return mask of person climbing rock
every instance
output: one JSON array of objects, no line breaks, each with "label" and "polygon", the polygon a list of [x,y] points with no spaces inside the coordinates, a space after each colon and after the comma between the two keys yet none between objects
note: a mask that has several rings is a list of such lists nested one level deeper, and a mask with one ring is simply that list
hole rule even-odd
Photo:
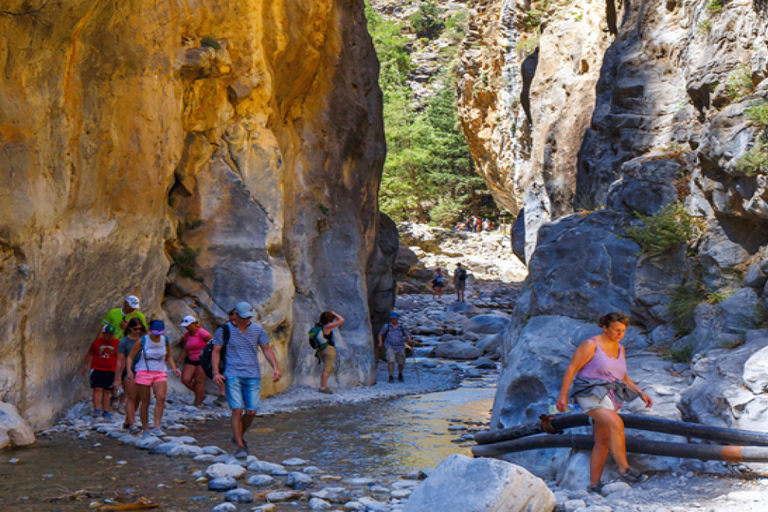
[{"label": "person climbing rock", "polygon": [[390,323],[386,324],[381,330],[378,336],[379,342],[379,347],[386,347],[386,356],[388,367],[389,382],[393,384],[394,380],[393,373],[395,364],[398,364],[398,382],[404,382],[403,372],[405,363],[406,338],[412,344],[412,339],[410,333],[404,326],[399,324],[399,314],[393,311],[390,315]]},{"label": "person climbing rock", "polygon": [[210,333],[200,326],[198,319],[190,315],[183,318],[180,326],[186,329],[182,342],[182,349],[176,366],[181,367],[183,362],[183,367],[181,375],[181,381],[187,388],[195,393],[194,405],[199,408],[206,396],[205,389],[205,384],[206,376],[200,363],[200,355],[203,349],[206,345],[213,337]]},{"label": "person climbing rock", "polygon": [[124,336],[124,332],[129,321],[133,318],[139,318],[145,329],[147,329],[147,322],[144,316],[139,310],[140,303],[139,298],[133,295],[129,295],[124,301],[122,307],[113,309],[109,311],[101,323],[105,325],[110,325],[114,327],[115,331],[114,335],[117,340],[121,340]]},{"label": "person climbing rock", "polygon": [[465,302],[465,296],[467,273],[466,269],[463,268],[462,263],[457,263],[456,270],[455,270],[453,279],[456,290],[457,300],[459,302]]},{"label": "person climbing rock", "polygon": [[[174,374],[180,376],[181,372],[176,366],[175,362],[170,353],[170,344],[168,339],[164,334],[164,323],[159,320],[153,320],[149,327],[150,334],[141,337],[139,342],[135,343],[128,357],[128,361],[133,360],[138,354],[139,358],[135,366],[136,370],[135,377],[133,369],[129,367],[127,371],[128,378],[135,378],[140,401],[140,413],[144,439],[150,435],[161,436],[165,435],[161,428],[162,419],[167,391],[167,369],[166,362],[170,363]],[[149,430],[149,406],[152,391],[154,391],[155,403],[153,422],[153,429]]]},{"label": "person climbing rock", "polygon": [[622,401],[629,401],[639,396],[648,408],[654,403],[628,376],[624,348],[620,343],[630,322],[630,318],[616,311],[600,317],[598,324],[603,329],[603,333],[584,341],[576,350],[565,373],[556,405],[558,411],[565,412],[568,405],[568,392],[573,382],[572,394],[581,409],[593,420],[594,445],[590,463],[590,491],[599,492],[601,488],[600,479],[610,450],[619,469],[619,478],[628,483],[640,483],[647,477],[629,466],[626,453],[624,425],[618,413]]},{"label": "person climbing rock", "polygon": [[433,289],[433,294],[437,296],[438,299],[441,299],[444,286],[444,282],[443,278],[442,269],[437,267],[435,278],[431,282]]},{"label": "person climbing rock", "polygon": [[[213,341],[214,347],[212,357],[213,379],[218,384],[225,384],[227,400],[232,411],[231,422],[233,441],[237,446],[235,458],[244,458],[248,456],[247,446],[243,438],[258,410],[261,386],[261,378],[258,355],[258,347],[261,347],[263,354],[273,369],[272,376],[274,382],[278,382],[282,377],[266,331],[259,325],[252,321],[255,309],[247,302],[241,302],[236,305],[233,320],[216,330]],[[219,364],[224,343],[224,329],[229,332],[226,348],[224,374],[219,373]]]},{"label": "person climbing rock", "polygon": [[129,430],[132,435],[141,430],[135,423],[135,412],[139,402],[138,395],[138,389],[135,382],[135,378],[128,378],[127,373],[127,369],[130,364],[135,375],[135,361],[128,358],[134,346],[147,331],[145,329],[139,318],[134,318],[129,321],[125,330],[126,334],[119,342],[117,354],[117,362],[114,388],[123,388],[125,399],[125,417],[123,429]]},{"label": "person climbing rock", "polygon": [[114,336],[115,329],[110,325],[104,325],[101,329],[101,334],[90,346],[85,358],[82,374],[84,375],[90,371],[89,376],[90,385],[92,389],[93,407],[93,416],[111,420],[111,415],[109,411],[116,369],[118,341]]},{"label": "person climbing rock", "polygon": [[320,314],[318,322],[315,326],[321,328],[322,342],[326,345],[317,352],[323,364],[323,370],[321,376],[320,392],[328,394],[334,394],[327,386],[329,378],[334,369],[334,365],[337,357],[337,354],[335,346],[333,329],[339,327],[344,323],[345,319],[338,314],[332,311],[325,311]]}]

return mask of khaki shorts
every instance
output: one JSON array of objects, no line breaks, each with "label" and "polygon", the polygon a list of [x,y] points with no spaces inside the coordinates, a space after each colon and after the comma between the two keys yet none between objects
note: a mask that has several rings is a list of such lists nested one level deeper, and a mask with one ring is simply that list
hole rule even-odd
[{"label": "khaki shorts", "polygon": [[326,348],[319,352],[320,357],[323,363],[323,372],[333,373],[334,363],[337,356],[335,347],[328,345]]},{"label": "khaki shorts", "polygon": [[405,350],[397,351],[391,348],[386,348],[386,359],[388,363],[396,363],[400,365],[404,365],[406,357],[405,356]]},{"label": "khaki shorts", "polygon": [[580,396],[576,397],[576,401],[580,409],[585,413],[597,409],[602,409],[615,410],[614,405],[609,395],[607,395],[601,399],[594,395],[589,395],[585,396]]},{"label": "khaki shorts", "polygon": [[457,280],[455,284],[457,290],[462,290],[462,291],[466,289],[466,280]]}]

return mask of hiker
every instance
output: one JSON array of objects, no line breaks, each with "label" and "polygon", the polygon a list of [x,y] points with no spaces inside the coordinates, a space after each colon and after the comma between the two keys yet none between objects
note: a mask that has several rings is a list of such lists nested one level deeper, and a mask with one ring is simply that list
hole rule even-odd
[{"label": "hiker", "polygon": [[435,278],[431,282],[433,289],[433,300],[435,295],[436,295],[438,299],[441,299],[444,286],[443,276],[441,268],[437,268]]},{"label": "hiker", "polygon": [[379,347],[386,347],[386,357],[388,364],[389,383],[394,383],[393,371],[396,362],[398,366],[398,382],[404,382],[403,373],[405,362],[405,339],[412,344],[412,339],[410,333],[404,326],[399,324],[399,314],[393,311],[390,315],[390,323],[386,324],[381,330],[378,336],[379,342]]},{"label": "hiker", "polygon": [[[157,436],[165,436],[161,428],[161,424],[167,389],[167,372],[166,361],[170,364],[175,375],[180,376],[181,372],[176,366],[175,362],[170,353],[169,339],[164,334],[164,323],[159,320],[155,320],[150,323],[149,330],[150,334],[142,336],[138,342],[134,344],[127,360],[131,361],[139,354],[139,359],[135,366],[136,372],[129,366],[127,370],[127,378],[134,378],[137,386],[140,403],[140,417],[142,422],[143,438],[147,438],[151,434]],[[150,432],[149,425],[149,407],[152,390],[156,399],[154,411],[153,426]]]},{"label": "hiker", "polygon": [[328,381],[330,376],[333,371],[335,362],[337,355],[333,334],[333,329],[339,327],[344,323],[345,319],[338,314],[332,311],[325,311],[320,314],[319,319],[315,327],[320,328],[325,341],[318,346],[323,348],[316,349],[317,354],[323,365],[323,371],[321,375],[321,384],[318,391],[322,393],[334,394],[327,386]]},{"label": "hiker", "polygon": [[81,373],[84,375],[90,371],[89,376],[90,385],[92,389],[93,409],[92,416],[97,417],[102,417],[107,420],[111,420],[110,408],[111,394],[113,387],[117,358],[118,341],[114,336],[115,329],[110,325],[104,325],[101,329],[101,334],[90,346],[85,358],[84,365]]},{"label": "hiker", "polygon": [[640,483],[647,477],[629,466],[626,455],[624,424],[618,413],[622,401],[629,401],[639,396],[648,408],[654,403],[626,374],[625,349],[620,343],[630,322],[629,317],[617,312],[612,312],[600,318],[597,324],[603,329],[603,333],[584,341],[576,350],[565,373],[556,405],[558,411],[565,412],[568,404],[568,392],[573,381],[573,389],[571,393],[580,407],[593,421],[594,446],[590,463],[590,492],[599,492],[602,487],[600,480],[609,451],[619,467],[621,480],[628,483]]},{"label": "hiker", "polygon": [[135,295],[130,295],[125,299],[121,308],[115,308],[109,311],[101,323],[108,325],[112,325],[115,330],[114,336],[120,341],[124,336],[124,332],[129,321],[133,318],[139,318],[145,329],[147,329],[147,323],[145,317],[139,310],[140,301]]},{"label": "hiker", "polygon": [[203,349],[206,345],[213,337],[210,333],[200,326],[198,320],[194,316],[188,315],[183,318],[180,326],[186,329],[185,333],[182,340],[182,350],[176,365],[181,367],[183,361],[183,367],[181,375],[181,381],[187,388],[194,392],[194,405],[199,408],[206,397],[205,388],[205,384],[206,376],[200,363],[200,355]]},{"label": "hiker", "polygon": [[[257,347],[261,347],[263,354],[273,369],[272,376],[274,383],[282,378],[276,357],[271,347],[269,339],[264,329],[252,320],[254,309],[248,302],[240,302],[235,307],[235,314],[233,320],[216,330],[213,341],[214,347],[212,356],[213,380],[218,384],[225,384],[226,397],[232,411],[231,422],[233,434],[233,441],[237,446],[235,458],[246,458],[248,454],[247,446],[243,439],[244,434],[252,423],[258,409],[261,386],[261,379]],[[219,373],[219,364],[222,350],[226,351],[224,359],[225,363],[224,374]],[[225,350],[223,347],[225,342],[224,333],[225,329],[229,332]]]},{"label": "hiker", "polygon": [[457,297],[457,302],[465,302],[465,296],[467,273],[466,269],[463,268],[462,263],[457,263],[456,270],[455,270],[453,279]]},{"label": "hiker", "polygon": [[132,370],[135,372],[134,360],[128,358],[134,346],[140,339],[147,332],[139,318],[132,318],[128,323],[125,330],[126,334],[120,341],[117,352],[117,362],[114,385],[115,389],[123,388],[125,399],[125,420],[123,426],[123,430],[129,430],[131,434],[137,433],[140,429],[135,424],[135,413],[138,402],[138,390],[134,378],[128,378],[127,373],[128,364],[132,366]]}]

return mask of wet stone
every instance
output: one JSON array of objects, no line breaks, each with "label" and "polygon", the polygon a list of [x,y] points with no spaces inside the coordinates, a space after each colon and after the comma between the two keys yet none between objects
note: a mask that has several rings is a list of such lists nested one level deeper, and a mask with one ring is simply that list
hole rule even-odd
[{"label": "wet stone", "polygon": [[170,436],[166,436],[166,441],[171,442],[175,442],[181,444],[197,444],[197,440],[190,436],[180,436],[176,437]]},{"label": "wet stone", "polygon": [[360,511],[365,511],[366,507],[365,505],[359,502],[355,501],[350,501],[345,504],[344,507],[345,510]]},{"label": "wet stone", "polygon": [[174,448],[167,453],[168,456],[175,457],[184,456],[191,457],[201,455],[203,454],[201,448],[196,446],[188,445],[181,445]]},{"label": "wet stone", "polygon": [[312,477],[308,475],[301,472],[290,472],[287,476],[285,481],[286,485],[296,490],[301,490],[307,488],[312,482]]},{"label": "wet stone", "polygon": [[156,446],[151,449],[151,453],[162,454],[166,454],[175,448],[182,445],[172,442],[164,442]]},{"label": "wet stone", "polygon": [[217,456],[223,454],[227,453],[224,450],[217,446],[205,446],[207,447],[203,447],[203,453],[209,455]]},{"label": "wet stone", "polygon": [[250,477],[247,481],[248,485],[259,486],[266,486],[270,485],[276,481],[271,476],[263,475],[259,475],[254,475]]},{"label": "wet stone", "polygon": [[277,469],[270,471],[270,473],[273,476],[286,476],[290,473],[287,470],[283,469]]},{"label": "wet stone", "polygon": [[252,503],[254,498],[252,493],[246,489],[241,488],[237,488],[229,491],[225,494],[225,500],[229,502],[238,503]]},{"label": "wet stone", "polygon": [[208,482],[208,489],[212,491],[221,492],[228,491],[237,487],[237,483],[235,479],[230,477],[221,477],[219,478],[214,478]]},{"label": "wet stone", "polygon": [[259,472],[263,472],[267,473],[276,470],[282,470],[284,469],[282,465],[277,464],[264,461],[256,461],[248,466],[249,471]]},{"label": "wet stone", "polygon": [[229,477],[236,479],[243,477],[247,471],[241,466],[216,463],[208,467],[205,472],[205,476],[212,479],[223,477]]},{"label": "wet stone", "polygon": [[226,463],[231,457],[231,456],[225,453],[224,454],[217,456],[211,460],[215,463]]},{"label": "wet stone", "polygon": [[389,489],[383,486],[379,485],[375,485],[370,488],[370,492],[376,493],[385,494],[391,493]]},{"label": "wet stone", "polygon": [[194,457],[193,460],[197,461],[208,462],[212,462],[214,458],[214,456],[213,455],[205,454],[201,454]]},{"label": "wet stone", "polygon": [[299,466],[306,465],[307,461],[304,460],[299,458],[290,458],[283,461],[282,460],[282,465],[291,467],[294,466]]},{"label": "wet stone", "polygon": [[293,492],[285,491],[276,491],[270,493],[266,495],[266,499],[271,502],[280,502],[287,501],[292,499],[296,496]]},{"label": "wet stone", "polygon": [[218,505],[212,509],[212,512],[233,512],[237,511],[237,507],[231,503],[223,503]]},{"label": "wet stone", "polygon": [[332,507],[330,503],[324,500],[319,498],[314,497],[309,500],[309,508],[312,510],[330,510]]}]

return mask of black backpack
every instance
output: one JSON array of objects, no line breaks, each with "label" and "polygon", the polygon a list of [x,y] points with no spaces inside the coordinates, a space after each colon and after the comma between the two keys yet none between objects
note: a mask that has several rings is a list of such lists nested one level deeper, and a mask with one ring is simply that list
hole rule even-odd
[{"label": "black backpack", "polygon": [[[199,361],[202,368],[208,378],[213,379],[212,357],[214,345],[212,339],[202,350],[200,356]],[[220,353],[219,369],[219,373],[223,374],[225,369],[226,353],[227,344],[230,337],[230,328],[229,324],[221,325],[223,343]]]},{"label": "black backpack", "polygon": [[467,271],[463,268],[459,268],[457,274],[458,280],[462,281],[466,280],[467,276]]}]

